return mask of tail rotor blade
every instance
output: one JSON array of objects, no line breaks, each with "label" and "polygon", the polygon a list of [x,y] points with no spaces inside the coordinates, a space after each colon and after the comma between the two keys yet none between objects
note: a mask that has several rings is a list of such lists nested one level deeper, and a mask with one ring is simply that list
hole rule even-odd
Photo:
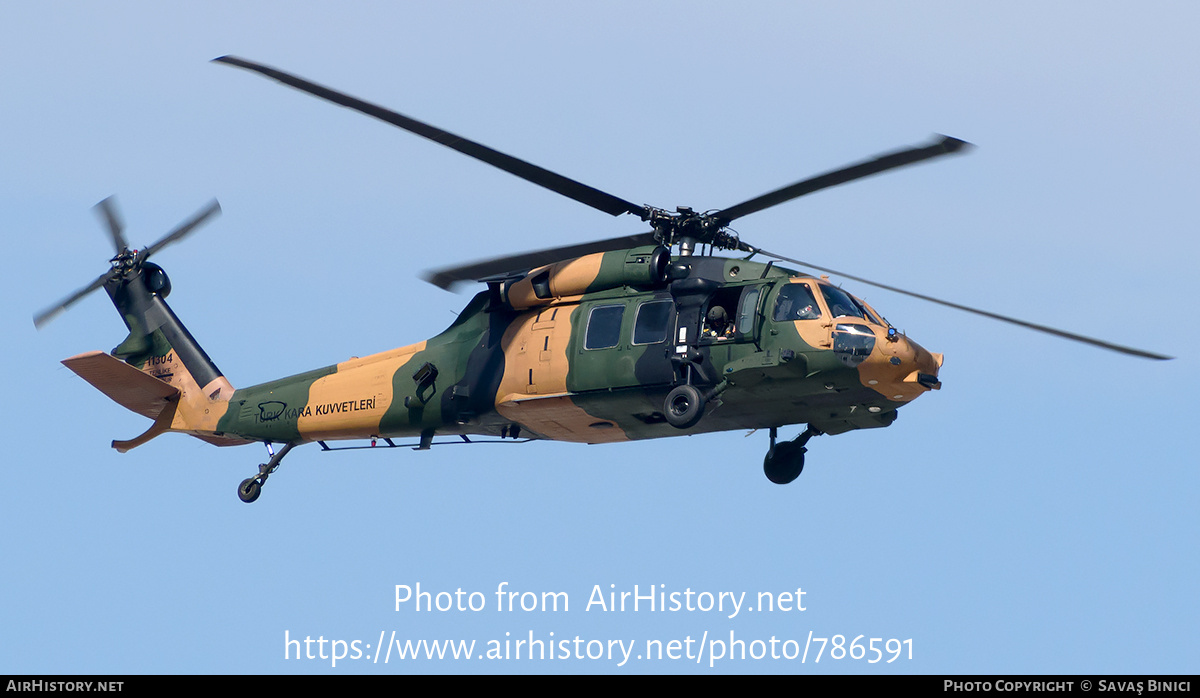
[{"label": "tail rotor blade", "polygon": [[94,208],[107,224],[116,254],[120,254],[127,249],[128,245],[123,235],[123,224],[116,211],[114,196],[110,196],[96,204]]},{"label": "tail rotor blade", "polygon": [[35,327],[39,329],[52,319],[85,296],[103,286],[109,274],[105,273],[86,286],[73,293],[55,305],[42,311],[33,317]]},{"label": "tail rotor blade", "polygon": [[205,208],[164,236],[140,252],[139,258],[144,260],[168,245],[178,241],[187,235],[210,218],[221,213],[221,208],[218,201],[214,199]]}]

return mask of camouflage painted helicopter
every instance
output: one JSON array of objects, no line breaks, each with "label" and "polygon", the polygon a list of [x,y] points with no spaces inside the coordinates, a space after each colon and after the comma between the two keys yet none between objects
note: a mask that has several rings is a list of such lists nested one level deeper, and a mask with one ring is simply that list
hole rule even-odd
[{"label": "camouflage painted helicopter", "polygon": [[[130,332],[111,353],[92,351],[63,360],[66,366],[120,404],[155,421],[141,436],[112,444],[122,453],[168,431],[187,433],[219,446],[265,443],[271,458],[237,488],[240,499],[253,503],[286,454],[297,445],[314,442],[327,449],[412,446],[425,450],[438,443],[544,439],[600,443],[739,429],[766,429],[771,438],[763,469],[773,483],[789,483],[801,473],[810,437],[892,425],[899,408],[941,385],[938,374],[943,359],[899,332],[871,306],[827,281],[775,264],[787,262],[1122,353],[1156,359],[1171,358],[951,303],[777,255],[747,244],[727,227],[733,220],[812,192],[917,162],[963,151],[968,143],[944,135],[928,145],[894,152],[793,184],[725,209],[708,213],[641,206],[389,110],[260,64],[226,56],[214,60],[253,71],[305,92],[396,125],[611,215],[636,214],[653,229],[641,234],[511,256],[433,272],[426,279],[444,289],[469,280],[486,284],[447,330],[426,341],[254,386],[235,389],[166,304],[171,281],[149,258],[220,211],[216,202],[144,250],[130,250],[110,198],[97,205],[117,249],[108,272],[33,319],[38,326],[94,290],[104,287]],[[791,441],[777,441],[777,428],[804,423],[808,428]],[[371,446],[330,446],[328,442],[369,439]],[[749,253],[744,258],[713,256],[713,249]]]}]

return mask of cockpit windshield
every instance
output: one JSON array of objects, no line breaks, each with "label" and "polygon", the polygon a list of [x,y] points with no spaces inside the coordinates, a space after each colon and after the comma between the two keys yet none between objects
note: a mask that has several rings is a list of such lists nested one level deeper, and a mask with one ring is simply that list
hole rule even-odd
[{"label": "cockpit windshield", "polygon": [[870,317],[864,309],[853,297],[836,287],[825,284],[820,284],[821,291],[832,314],[835,318],[844,317],[856,317],[866,320]]}]

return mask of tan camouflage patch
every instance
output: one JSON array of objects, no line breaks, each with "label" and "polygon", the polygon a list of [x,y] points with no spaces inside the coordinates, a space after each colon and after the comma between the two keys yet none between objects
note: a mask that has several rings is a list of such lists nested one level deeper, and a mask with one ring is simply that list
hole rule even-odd
[{"label": "tan camouflage patch", "polygon": [[310,441],[325,439],[377,437],[380,420],[393,401],[393,378],[396,372],[417,353],[425,349],[426,341],[415,344],[362,358],[356,358],[338,364],[336,372],[315,380],[310,388],[307,404],[299,408],[297,427],[304,438]]}]

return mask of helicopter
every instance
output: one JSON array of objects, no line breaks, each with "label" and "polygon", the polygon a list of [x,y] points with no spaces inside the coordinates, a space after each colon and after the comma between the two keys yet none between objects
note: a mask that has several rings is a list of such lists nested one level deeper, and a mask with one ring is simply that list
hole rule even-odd
[{"label": "helicopter", "polygon": [[[942,355],[927,350],[895,327],[871,305],[829,282],[829,274],[1112,351],[1160,361],[1169,357],[946,301],[780,255],[746,243],[728,227],[734,220],[811,193],[897,168],[968,151],[970,143],[946,136],[805,179],[724,209],[701,212],[681,206],[672,211],[626,200],[407,116],[268,66],[227,55],[213,61],[255,72],[308,94],[392,124],[610,215],[635,215],[651,228],[644,233],[524,253],[431,271],[424,279],[445,290],[473,281],[484,285],[447,329],[428,340],[249,387],[235,388],[165,302],[172,288],[167,274],[149,258],[220,213],[216,200],[142,250],[130,248],[112,197],[96,205],[116,251],[107,272],[33,318],[37,328],[85,296],[103,287],[130,332],[111,352],[91,351],[62,360],[64,365],[122,406],[154,421],[139,437],[111,442],[122,453],[170,431],[189,434],[219,447],[263,443],[270,457],[237,487],[239,499],[251,504],[294,447],[315,442],[325,451],[551,440],[596,444],[733,430],[766,430],[770,437],[762,468],[769,481],[785,485],[801,475],[810,438],[892,425],[900,408],[941,385]],[[778,429],[803,423],[806,429],[791,440],[779,440]],[[795,270],[787,264],[820,272],[817,276]]]}]

